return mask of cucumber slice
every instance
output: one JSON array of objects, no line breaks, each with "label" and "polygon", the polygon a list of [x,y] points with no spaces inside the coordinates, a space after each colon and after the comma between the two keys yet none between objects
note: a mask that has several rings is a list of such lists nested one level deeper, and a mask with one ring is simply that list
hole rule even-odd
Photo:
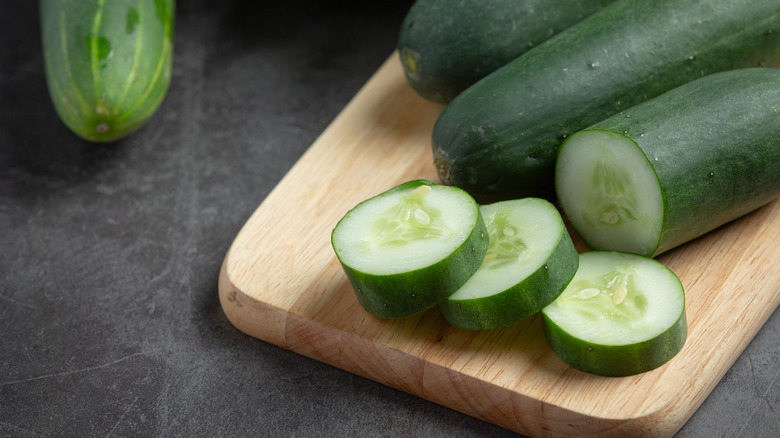
[{"label": "cucumber slice", "polygon": [[490,329],[508,325],[536,313],[556,299],[576,273],[579,261],[578,254],[568,233],[558,210],[548,201],[536,197],[499,202],[479,207],[489,233],[489,246],[482,264],[475,274],[456,292],[438,306],[447,322],[457,327],[470,330]]},{"label": "cucumber slice", "polygon": [[331,243],[360,303],[368,312],[383,318],[395,318],[409,315],[431,308],[457,290],[478,268],[487,249],[488,235],[476,201],[466,192],[458,188],[438,185],[426,180],[416,180],[407,182],[358,204],[341,219],[332,232]]},{"label": "cucumber slice", "polygon": [[679,278],[670,270],[654,259],[638,255],[611,251],[591,251],[581,254],[578,272],[560,296],[542,311],[544,333],[553,351],[569,366],[591,374],[615,377],[642,373],[661,366],[677,354],[684,345],[687,335],[684,290]]}]

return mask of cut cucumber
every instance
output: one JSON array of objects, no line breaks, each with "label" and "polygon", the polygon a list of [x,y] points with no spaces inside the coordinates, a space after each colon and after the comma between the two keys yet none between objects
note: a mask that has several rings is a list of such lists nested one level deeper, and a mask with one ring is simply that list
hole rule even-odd
[{"label": "cut cucumber", "polygon": [[561,295],[542,311],[544,333],[553,351],[569,366],[591,374],[616,377],[642,373],[661,366],[677,354],[684,345],[687,335],[684,290],[679,278],[670,270],[654,259],[633,254],[610,251],[592,251],[581,254],[578,272]]},{"label": "cut cucumber", "polygon": [[438,306],[448,323],[463,329],[476,330],[496,328],[519,321],[539,311],[554,300],[571,280],[577,270],[579,258],[570,236],[557,209],[548,201],[537,198],[524,198],[481,206],[480,210],[489,234],[489,246],[482,264],[475,274],[456,292]]},{"label": "cut cucumber", "polygon": [[766,204],[780,195],[780,70],[768,68],[751,68],[718,73],[693,81],[620,113],[573,135],[563,143],[556,162],[556,191],[563,210],[577,232],[591,249],[623,251],[652,256],[675,247]]},{"label": "cut cucumber", "polygon": [[431,308],[456,291],[477,270],[483,259],[488,245],[488,234],[477,204],[469,194],[458,188],[438,185],[426,180],[415,180],[400,185],[357,205],[342,218],[332,232],[331,243],[360,303],[368,312],[383,318],[395,318],[409,315]]},{"label": "cut cucumber", "polygon": [[624,110],[683,84],[715,72],[745,67],[774,66],[780,61],[780,0],[656,0],[650,1],[620,0],[609,5],[551,37],[483,78],[458,95],[441,113],[432,132],[434,163],[443,182],[466,190],[478,199],[502,200],[531,196],[553,199],[555,157],[563,140],[575,133]]}]

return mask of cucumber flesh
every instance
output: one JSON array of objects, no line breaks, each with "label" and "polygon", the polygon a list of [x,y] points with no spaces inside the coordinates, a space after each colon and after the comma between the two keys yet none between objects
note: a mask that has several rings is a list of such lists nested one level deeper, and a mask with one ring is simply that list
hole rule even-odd
[{"label": "cucumber flesh", "polygon": [[439,305],[443,317],[454,326],[465,329],[476,330],[496,328],[519,321],[539,311],[558,296],[577,271],[578,255],[557,209],[548,201],[537,198],[524,198],[481,206],[480,210],[489,233],[489,247],[480,268],[460,289]]},{"label": "cucumber flesh", "polygon": [[623,376],[637,374],[656,368],[671,359],[683,347],[687,334],[684,291],[681,282],[673,272],[654,259],[638,255],[611,251],[591,251],[581,254],[578,272],[560,296],[542,311],[544,332],[554,352],[567,364],[582,371],[603,376]]},{"label": "cucumber flesh", "polygon": [[664,207],[660,183],[652,166],[644,153],[631,138],[614,132],[588,129],[573,136],[564,143],[556,162],[556,192],[568,218],[590,248],[607,249],[651,256],[658,246],[663,225]]},{"label": "cucumber flesh", "polygon": [[333,230],[331,241],[335,252],[353,286],[360,302],[370,312],[381,317],[401,317],[427,309],[445,299],[464,283],[480,265],[487,247],[487,232],[477,204],[470,195],[458,188],[436,185],[429,181],[418,180],[409,182],[362,202],[346,214]]},{"label": "cucumber flesh", "polygon": [[410,271],[432,264],[453,252],[471,231],[477,217],[472,208],[463,208],[464,197],[443,195],[449,190],[434,190],[428,185],[422,185],[413,190],[396,192],[375,198],[347,217],[341,225],[339,237],[339,253],[342,261],[356,269],[378,275],[384,275]]}]

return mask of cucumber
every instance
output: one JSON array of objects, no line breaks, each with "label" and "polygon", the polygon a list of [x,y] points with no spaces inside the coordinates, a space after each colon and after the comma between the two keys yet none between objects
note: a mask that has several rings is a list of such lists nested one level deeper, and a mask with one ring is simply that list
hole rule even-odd
[{"label": "cucumber", "polygon": [[553,351],[569,366],[588,373],[604,376],[617,377],[638,374],[657,368],[675,356],[684,346],[687,335],[687,321],[685,311],[685,294],[679,278],[670,270],[654,259],[633,254],[608,251],[591,251],[580,254],[579,268],[574,278],[559,297],[542,311],[543,331]]},{"label": "cucumber", "polygon": [[769,68],[750,68],[717,73],[691,82],[609,118],[569,137],[562,145],[556,165],[556,191],[563,210],[576,231],[591,249],[614,250],[652,256],[673,248],[751,211],[780,196],[780,70]]},{"label": "cucumber", "polygon": [[413,89],[423,97],[437,103],[447,103],[470,85],[543,41],[615,0],[494,0],[490,1],[470,0],[417,0],[411,7],[403,21],[399,32],[398,50],[406,78]]},{"label": "cucumber", "polygon": [[42,39],[47,85],[55,110],[66,126],[81,138],[94,142],[107,142],[119,140],[142,127],[157,109],[167,92],[172,64],[174,13],[174,0],[40,0]]},{"label": "cucumber", "polygon": [[685,83],[711,73],[743,67],[755,67],[780,61],[780,2],[776,0],[737,1],[733,0],[620,0],[580,21],[490,74],[463,92],[446,107],[436,122],[432,136],[434,163],[443,182],[466,189],[482,203],[486,199],[504,199],[531,196],[554,198],[554,166],[558,149],[566,137],[623,110]]},{"label": "cucumber", "polygon": [[492,329],[512,324],[536,313],[556,299],[576,273],[579,261],[578,253],[556,207],[548,201],[537,198],[526,198],[515,200],[503,201],[479,207],[489,234],[489,246],[481,266],[463,286],[438,306],[445,319],[454,326],[470,330]]},{"label": "cucumber", "polygon": [[359,302],[367,311],[381,318],[396,318],[410,315],[431,308],[451,295],[477,270],[483,259],[488,245],[488,234],[477,203],[469,194],[458,188],[440,185],[424,180],[415,180],[407,182],[360,203],[344,215],[332,232],[331,242],[337,257],[353,288]]}]

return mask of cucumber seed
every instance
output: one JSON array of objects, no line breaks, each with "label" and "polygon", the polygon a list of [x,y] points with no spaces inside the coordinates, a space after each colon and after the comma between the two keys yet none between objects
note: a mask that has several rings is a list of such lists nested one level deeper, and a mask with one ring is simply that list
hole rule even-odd
[{"label": "cucumber seed", "polygon": [[588,299],[596,296],[600,294],[601,290],[597,288],[589,287],[591,288],[585,288],[581,290],[576,294],[573,296],[576,298],[583,299]]},{"label": "cucumber seed", "polygon": [[611,210],[602,213],[601,217],[599,218],[599,222],[610,225],[613,225],[619,222],[620,217],[615,211]]},{"label": "cucumber seed", "polygon": [[410,193],[413,196],[423,196],[431,192],[431,187],[427,185],[421,185]]},{"label": "cucumber seed", "polygon": [[420,224],[425,226],[430,225],[431,221],[431,219],[429,215],[423,210],[418,208],[414,210],[414,217],[416,221]]},{"label": "cucumber seed", "polygon": [[625,299],[627,295],[627,288],[626,284],[622,283],[617,286],[617,287],[613,293],[613,303],[616,305],[620,305]]}]

